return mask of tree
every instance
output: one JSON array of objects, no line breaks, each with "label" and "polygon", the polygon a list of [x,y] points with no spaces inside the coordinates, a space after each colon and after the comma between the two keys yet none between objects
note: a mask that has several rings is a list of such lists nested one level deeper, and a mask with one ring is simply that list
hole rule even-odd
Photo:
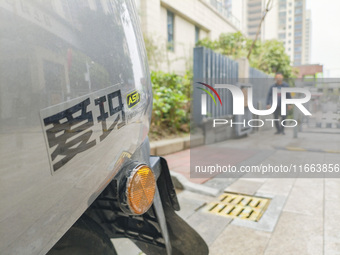
[{"label": "tree", "polygon": [[258,69],[270,74],[277,72],[281,72],[286,78],[293,78],[294,76],[293,68],[290,64],[290,57],[285,53],[285,49],[282,42],[275,40],[268,40],[263,43],[257,44],[259,45],[256,51],[250,57],[250,65]]},{"label": "tree", "polygon": [[263,42],[258,40],[254,41],[246,37],[240,32],[235,33],[221,34],[218,40],[213,41],[206,39],[197,42],[196,46],[203,46],[211,49],[224,55],[226,55],[234,59],[242,57],[246,57],[249,52],[250,48],[252,48],[252,53],[249,57],[249,62],[251,67],[258,69],[266,73],[271,74],[278,72],[282,72],[285,78],[294,78],[295,74],[290,64],[290,57],[285,53],[285,49],[283,43],[276,40],[270,40]]}]

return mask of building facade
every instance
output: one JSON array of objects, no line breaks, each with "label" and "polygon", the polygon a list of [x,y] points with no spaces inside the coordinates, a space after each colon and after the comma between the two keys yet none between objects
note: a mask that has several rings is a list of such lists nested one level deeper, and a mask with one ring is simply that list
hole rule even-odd
[{"label": "building facade", "polygon": [[303,78],[312,79],[323,78],[323,65],[315,64],[313,65],[303,65],[294,67],[298,72],[297,78]]},{"label": "building facade", "polygon": [[[292,64],[296,66],[306,64],[308,64],[310,60],[311,40],[311,12],[306,10],[306,0],[271,0],[269,7],[269,11],[261,27],[260,33],[258,38],[262,40],[278,39],[283,42],[286,52],[290,57]],[[248,10],[248,36],[253,39],[254,39],[261,20],[264,14],[269,0],[248,0],[247,4]]]},{"label": "building facade", "polygon": [[[267,7],[267,0],[248,0],[247,5],[247,29],[249,38],[255,39],[259,26],[259,25]],[[277,29],[278,25],[277,12],[277,4],[273,0],[269,6],[270,10],[267,14],[262,24],[259,32],[258,39],[263,40],[277,39]]]},{"label": "building facade", "polygon": [[309,62],[310,64],[311,50],[311,36],[312,29],[311,31],[312,24],[311,15],[311,11],[309,10],[308,9],[306,13],[305,26],[305,48],[304,63],[308,64]]},{"label": "building facade", "polygon": [[183,74],[192,67],[192,63],[193,49],[197,41],[204,38],[208,38],[214,40],[218,38],[221,33],[227,33],[241,31],[245,34],[246,28],[246,7],[246,0],[150,0],[135,0],[140,17],[145,40],[153,42],[152,47],[158,49],[156,54],[157,62],[150,59],[149,63],[153,70],[162,70],[166,72],[174,72],[179,74]]},{"label": "building facade", "polygon": [[294,14],[292,18],[294,21],[293,25],[294,27],[293,39],[294,41],[294,49],[292,49],[294,57],[294,58],[293,62],[295,66],[306,64],[304,60],[306,47],[306,31],[305,27],[306,21],[305,22],[306,16],[306,4],[305,0],[295,0],[294,5],[294,9],[291,11],[295,13]]}]

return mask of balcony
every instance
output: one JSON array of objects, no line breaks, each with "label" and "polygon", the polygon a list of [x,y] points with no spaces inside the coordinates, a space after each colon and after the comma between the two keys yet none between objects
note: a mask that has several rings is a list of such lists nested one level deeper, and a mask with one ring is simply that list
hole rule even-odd
[{"label": "balcony", "polygon": [[231,10],[230,10],[223,5],[223,3],[217,0],[202,0],[202,1],[207,3],[213,7],[218,13],[226,19],[239,30],[241,29],[241,25],[239,20],[233,15],[232,16]]}]

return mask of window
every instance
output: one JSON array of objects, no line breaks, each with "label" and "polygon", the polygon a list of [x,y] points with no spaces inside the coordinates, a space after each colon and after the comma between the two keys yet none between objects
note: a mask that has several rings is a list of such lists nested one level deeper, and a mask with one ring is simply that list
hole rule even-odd
[{"label": "window", "polygon": [[248,14],[256,14],[261,13],[261,9],[257,9],[259,10],[250,10],[249,9]]},{"label": "window", "polygon": [[298,39],[293,42],[297,45],[302,43],[302,40],[300,39]]},{"label": "window", "polygon": [[248,3],[248,7],[252,7],[261,6],[261,2],[257,2],[253,3]]},{"label": "window", "polygon": [[195,27],[195,42],[196,44],[199,40],[200,28],[196,26]]},{"label": "window", "polygon": [[249,25],[248,28],[250,29],[259,27],[259,24],[251,24],[253,25]]},{"label": "window", "polygon": [[295,29],[301,29],[302,28],[302,24],[300,23],[301,24],[296,24],[295,27]]},{"label": "window", "polygon": [[302,36],[302,32],[300,31],[295,31],[295,36]]},{"label": "window", "polygon": [[302,6],[303,5],[302,1],[296,1],[295,4],[295,6]]},{"label": "window", "polygon": [[299,14],[302,13],[302,8],[296,8],[295,10],[295,14]]},{"label": "window", "polygon": [[295,47],[294,50],[296,52],[301,52],[301,47]]},{"label": "window", "polygon": [[258,17],[250,17],[252,18],[248,18],[248,20],[249,22],[254,21],[258,21],[262,18]]},{"label": "window", "polygon": [[295,19],[296,23],[298,21],[302,21],[302,16],[296,16]]},{"label": "window", "polygon": [[280,33],[279,35],[279,39],[285,39],[286,37],[285,33]]},{"label": "window", "polygon": [[301,59],[301,54],[295,54],[294,57],[294,59]]},{"label": "window", "polygon": [[167,12],[167,40],[168,44],[167,46],[168,50],[173,51],[174,51],[174,14],[172,12],[168,11]]},{"label": "window", "polygon": [[292,18],[289,18],[288,21],[291,22],[292,20]]}]

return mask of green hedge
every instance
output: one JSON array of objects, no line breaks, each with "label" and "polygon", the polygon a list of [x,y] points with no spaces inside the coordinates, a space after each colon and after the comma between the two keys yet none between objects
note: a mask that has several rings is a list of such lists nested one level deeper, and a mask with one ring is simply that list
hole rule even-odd
[{"label": "green hedge", "polygon": [[168,133],[187,132],[189,131],[190,109],[190,101],[191,87],[190,82],[192,75],[188,72],[185,76],[180,76],[173,73],[165,73],[161,71],[151,71],[151,80],[153,88],[153,100],[152,129],[153,132],[161,131],[163,129],[167,129]]}]

